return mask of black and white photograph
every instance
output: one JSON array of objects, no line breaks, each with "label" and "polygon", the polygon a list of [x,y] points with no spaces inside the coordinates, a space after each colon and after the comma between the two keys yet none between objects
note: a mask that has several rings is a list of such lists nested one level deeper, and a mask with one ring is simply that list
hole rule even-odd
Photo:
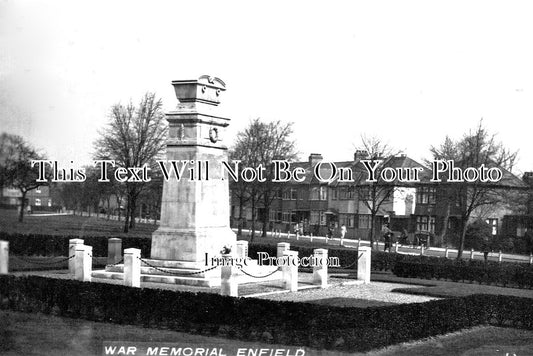
[{"label": "black and white photograph", "polygon": [[276,1],[174,1],[0,0],[0,355],[246,356],[419,355],[533,356],[533,6],[528,1]]}]

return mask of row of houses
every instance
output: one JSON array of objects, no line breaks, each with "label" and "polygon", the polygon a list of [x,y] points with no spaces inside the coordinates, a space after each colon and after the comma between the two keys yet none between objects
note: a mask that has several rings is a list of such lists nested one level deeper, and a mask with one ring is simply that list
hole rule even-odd
[{"label": "row of houses", "polygon": [[[387,157],[383,159],[382,168],[389,167],[395,170],[419,170],[420,181],[409,183],[371,184],[367,183],[368,172],[361,161],[368,159],[366,151],[357,150],[352,160],[333,162],[337,168],[345,168],[353,173],[353,182],[344,182],[338,178],[325,182],[319,181],[313,173],[316,165],[324,159],[320,154],[311,154],[307,161],[291,163],[291,167],[301,167],[305,172],[305,180],[298,182],[278,183],[271,205],[268,210],[258,202],[256,216],[261,217],[267,214],[267,230],[293,231],[297,223],[299,228],[303,227],[303,233],[324,236],[332,229],[337,229],[344,224],[347,230],[346,237],[368,239],[372,224],[372,207],[379,205],[379,209],[375,209],[374,234],[378,237],[384,223],[388,223],[393,231],[415,234],[419,232],[435,235],[451,236],[459,234],[462,228],[460,207],[457,201],[450,200],[450,184],[431,182],[431,171],[425,166],[405,155]],[[529,199],[523,213],[516,214],[517,208],[503,202],[478,209],[472,213],[472,219],[481,219],[490,226],[490,230],[493,235],[507,235],[523,237],[528,229],[533,231],[533,218],[532,199]],[[533,190],[533,173],[526,173],[522,179],[503,169],[502,190],[524,192]],[[231,223],[233,227],[241,226],[246,229],[251,226],[252,212],[249,204],[243,207],[244,215],[240,216],[240,201],[232,193],[231,206]],[[322,176],[328,176],[331,172],[330,164],[322,164],[319,169],[324,171]]]}]

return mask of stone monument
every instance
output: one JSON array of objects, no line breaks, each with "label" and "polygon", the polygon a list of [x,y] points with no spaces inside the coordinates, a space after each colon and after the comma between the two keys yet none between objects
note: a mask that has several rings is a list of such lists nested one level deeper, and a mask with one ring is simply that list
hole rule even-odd
[{"label": "stone monument", "polygon": [[[224,132],[230,120],[220,115],[217,109],[221,96],[226,89],[223,81],[216,77],[202,76],[195,80],[178,80],[172,82],[179,102],[176,109],[166,114],[169,125],[169,134],[167,142],[167,160],[181,161],[180,167],[187,162],[184,171],[187,175],[178,181],[174,176],[164,182],[162,201],[160,226],[152,235],[151,259],[173,260],[205,265],[205,255],[216,257],[225,245],[234,246],[237,238],[229,226],[229,184],[221,169],[222,161],[227,161],[227,148],[223,140]],[[194,169],[192,179],[189,175],[190,169]]]},{"label": "stone monument", "polygon": [[[159,228],[152,234],[151,259],[142,260],[140,280],[144,282],[171,283],[207,286],[221,286],[221,273],[219,269],[210,269],[211,265],[206,259],[221,257],[221,250],[226,246],[235,251],[236,237],[229,225],[229,185],[227,177],[222,168],[222,162],[227,160],[227,149],[223,137],[230,120],[220,115],[219,109],[220,97],[226,89],[223,81],[216,77],[202,76],[194,80],[178,80],[172,82],[178,101],[176,109],[165,114],[169,125],[169,133],[167,141],[167,161],[165,166],[170,178],[164,180],[160,223]],[[92,274],[95,278],[124,279],[124,265],[107,265],[105,271],[97,271]],[[172,160],[183,174],[178,179],[171,167]]]}]

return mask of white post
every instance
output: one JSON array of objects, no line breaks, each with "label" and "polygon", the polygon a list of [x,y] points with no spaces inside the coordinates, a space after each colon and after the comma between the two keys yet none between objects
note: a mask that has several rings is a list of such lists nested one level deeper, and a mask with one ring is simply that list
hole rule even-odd
[{"label": "white post", "polygon": [[[284,254],[284,252],[290,250],[290,243],[278,243],[277,246],[277,256],[275,256],[279,259],[283,258]],[[281,265],[278,269],[278,270],[282,270],[282,269]]]},{"label": "white post", "polygon": [[312,244],[313,240],[313,236],[314,235],[310,234],[310,241]]},{"label": "white post", "polygon": [[248,241],[240,240],[239,239],[236,243],[237,247],[237,257],[245,259],[247,256],[248,258]]},{"label": "white post", "polygon": [[502,261],[502,252],[500,249],[498,257],[498,262],[501,263]]},{"label": "white post", "polygon": [[313,264],[313,284],[318,285],[322,288],[327,288],[328,284],[327,277],[328,279],[328,268],[327,264],[328,260],[328,249],[314,249]]},{"label": "white post", "polygon": [[141,254],[141,249],[130,248],[124,250],[124,285],[132,287],[140,287],[141,277],[141,262],[140,258]]},{"label": "white post", "polygon": [[424,250],[425,248],[423,244],[421,246],[420,254],[421,256],[424,255]]},{"label": "white post", "polygon": [[395,253],[398,253],[398,246],[399,248],[398,243],[396,240],[395,245]]},{"label": "white post", "polygon": [[108,251],[107,264],[111,265],[116,264],[122,260],[122,239],[118,238],[111,238],[109,239],[108,240]]},{"label": "white post", "polygon": [[531,253],[530,252],[529,263],[530,265],[533,264],[533,254]]},{"label": "white post", "polygon": [[75,247],[75,279],[77,280],[91,282],[92,264],[92,246],[81,245],[77,244]]},{"label": "white post", "polygon": [[288,250],[284,252],[284,257],[285,259],[283,263],[282,272],[284,285],[285,289],[289,289],[292,293],[298,291],[298,261],[297,259],[298,255],[298,251],[292,251]]},{"label": "white post", "polygon": [[3,275],[8,274],[9,251],[9,242],[7,241],[2,241],[4,240],[0,241],[0,275]]},{"label": "white post", "polygon": [[81,239],[69,239],[69,248],[68,257],[70,258],[68,262],[69,266],[69,274],[75,275],[75,259],[70,257],[75,256],[76,246],[79,245],[83,245],[85,240]]},{"label": "white post", "polygon": [[[238,297],[238,284],[237,280],[235,276],[235,272],[234,269],[237,268],[230,263],[226,264],[228,265],[224,264],[221,268],[221,285],[220,294],[227,296]],[[221,256],[225,259],[231,258],[231,254],[226,254]]]},{"label": "white post", "polygon": [[470,252],[470,260],[473,260],[474,258],[474,249],[472,248]]},{"label": "white post", "polygon": [[371,261],[371,247],[360,247],[358,250],[358,262],[357,275],[357,279],[363,281],[363,283],[370,283]]},{"label": "white post", "polygon": [[447,246],[445,249],[445,256],[443,257],[448,258],[449,256],[449,250]]},{"label": "white post", "polygon": [[357,249],[359,250],[361,243],[360,237],[359,239],[358,237],[357,244]]}]

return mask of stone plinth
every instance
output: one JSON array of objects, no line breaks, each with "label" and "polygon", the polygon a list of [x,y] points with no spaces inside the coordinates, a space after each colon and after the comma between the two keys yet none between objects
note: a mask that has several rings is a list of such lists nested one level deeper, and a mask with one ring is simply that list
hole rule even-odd
[{"label": "stone plinth", "polygon": [[141,275],[141,261],[140,259],[141,253],[140,249],[131,248],[124,250],[124,285],[134,287],[140,287]]},{"label": "stone plinth", "polygon": [[77,244],[75,246],[75,279],[81,281],[85,281],[90,282],[92,274],[92,246],[89,246]]},{"label": "stone plinth", "polygon": [[70,258],[68,262],[69,269],[69,273],[73,275],[75,274],[75,261],[73,257],[74,255],[75,257],[76,246],[79,245],[83,245],[85,240],[81,239],[69,239],[69,253],[68,257]]},{"label": "stone plinth", "polygon": [[371,247],[360,247],[358,251],[358,262],[357,275],[357,279],[363,281],[363,283],[370,283],[371,263]]},{"label": "stone plinth", "polygon": [[118,238],[111,238],[109,239],[108,240],[108,251],[107,264],[115,264],[119,263],[122,259],[122,239]]},{"label": "stone plinth", "polygon": [[9,252],[9,242],[7,241],[2,241],[4,240],[0,241],[0,275],[4,274],[8,274],[8,270]]},{"label": "stone plinth", "polygon": [[[198,80],[172,81],[179,102],[175,111],[166,114],[169,125],[169,137],[167,141],[167,160],[179,161],[178,168],[186,164],[183,177],[178,181],[175,174],[171,172],[170,179],[164,180],[161,213],[160,227],[152,235],[151,259],[194,262],[201,266],[205,261],[205,255],[212,256],[220,255],[221,249],[225,246],[235,246],[236,238],[229,225],[229,188],[227,176],[222,170],[222,162],[227,160],[227,148],[223,141],[224,131],[230,120],[220,115],[217,108],[222,93],[225,89],[225,83],[218,78],[202,76]],[[194,174],[190,178],[190,168]],[[172,168],[169,163],[166,168]]]},{"label": "stone plinth", "polygon": [[314,249],[314,256],[315,264],[313,267],[313,284],[322,286],[320,288],[327,288],[328,284],[327,277],[328,279],[328,264],[327,266],[328,258],[328,249]]}]

